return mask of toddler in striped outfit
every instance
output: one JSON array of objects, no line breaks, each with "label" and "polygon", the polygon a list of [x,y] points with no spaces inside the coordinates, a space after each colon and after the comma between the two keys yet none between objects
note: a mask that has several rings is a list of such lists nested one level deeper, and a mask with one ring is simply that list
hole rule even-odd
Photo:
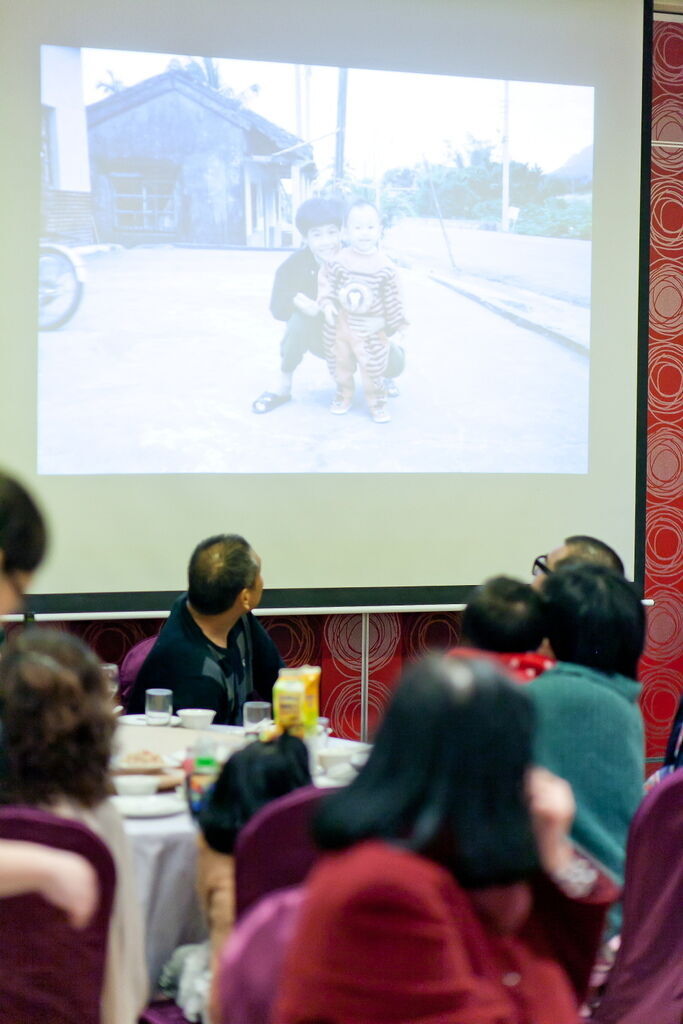
[{"label": "toddler in striped outfit", "polygon": [[322,266],[319,273],[318,304],[325,318],[324,336],[326,357],[337,391],[329,411],[336,415],[347,414],[353,403],[355,367],[359,367],[367,404],[372,418],[377,423],[388,423],[391,418],[387,408],[385,378],[390,341],[400,343],[402,331],[406,324],[396,271],[389,259],[379,249],[381,227],[379,213],[374,205],[362,199],[350,204],[345,221],[345,236],[348,244],[328,263]]}]

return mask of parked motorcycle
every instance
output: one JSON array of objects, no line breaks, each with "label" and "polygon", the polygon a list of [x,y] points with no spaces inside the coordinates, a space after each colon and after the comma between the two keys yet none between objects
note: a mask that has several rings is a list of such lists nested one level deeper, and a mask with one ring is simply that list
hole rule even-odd
[{"label": "parked motorcycle", "polygon": [[81,260],[74,252],[63,246],[53,244],[41,243],[39,253],[39,314],[38,318],[40,330],[55,330],[65,325],[75,314],[82,299],[85,276]]}]

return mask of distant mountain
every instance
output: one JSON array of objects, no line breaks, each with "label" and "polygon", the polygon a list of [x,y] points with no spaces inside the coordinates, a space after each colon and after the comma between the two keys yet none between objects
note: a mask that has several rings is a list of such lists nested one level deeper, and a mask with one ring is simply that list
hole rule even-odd
[{"label": "distant mountain", "polygon": [[593,169],[593,146],[589,145],[577,153],[573,155],[559,168],[548,174],[547,177],[554,178],[554,177],[570,179],[576,186],[588,184],[592,181]]}]

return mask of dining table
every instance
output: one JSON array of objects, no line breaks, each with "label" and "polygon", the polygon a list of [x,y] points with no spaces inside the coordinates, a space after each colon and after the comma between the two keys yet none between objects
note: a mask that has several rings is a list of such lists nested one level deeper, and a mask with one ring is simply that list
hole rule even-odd
[{"label": "dining table", "polygon": [[[183,788],[179,787],[172,812],[145,815],[145,798],[113,798],[123,810],[125,831],[130,842],[138,894],[145,928],[147,966],[151,991],[156,990],[161,969],[179,945],[204,941],[208,934],[196,891],[197,826],[187,807]],[[115,766],[128,755],[144,751],[160,755],[170,768],[177,767],[200,740],[205,744],[207,737],[215,742],[217,761],[221,762],[256,737],[245,735],[244,728],[233,726],[210,726],[207,731],[171,726],[152,726],[122,723],[117,726],[115,737]],[[351,765],[351,759],[366,756],[368,745],[325,735],[310,746],[314,782],[321,786],[338,786],[350,781],[356,770]],[[323,747],[328,753],[324,759],[328,769],[321,767],[320,756]],[[134,816],[127,816],[125,808],[131,808]]]}]

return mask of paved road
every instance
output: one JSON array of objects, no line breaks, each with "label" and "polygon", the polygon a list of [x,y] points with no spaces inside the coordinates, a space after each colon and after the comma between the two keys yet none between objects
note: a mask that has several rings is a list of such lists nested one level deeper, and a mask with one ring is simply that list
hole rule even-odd
[{"label": "paved road", "polygon": [[588,360],[541,336],[514,325],[429,279],[421,269],[401,271],[410,326],[406,336],[409,363],[400,381],[401,396],[391,401],[392,423],[372,424],[360,394],[347,417],[332,417],[327,409],[333,390],[324,363],[309,354],[295,377],[295,401],[263,417],[251,413],[251,401],[267,386],[276,367],[280,328],[266,309],[270,283],[282,253],[180,249],[159,247],[111,252],[88,259],[85,298],[75,318],[62,330],[41,335],[39,391],[39,470],[50,473],[239,472],[584,472],[587,464]]},{"label": "paved road", "polygon": [[[591,242],[586,240],[551,238],[481,230],[452,221],[445,221],[445,229],[457,271],[510,285],[586,307],[590,304],[591,284]],[[441,224],[435,218],[406,218],[387,232],[386,241],[397,253],[402,253],[415,265],[447,273],[453,272]]]}]

